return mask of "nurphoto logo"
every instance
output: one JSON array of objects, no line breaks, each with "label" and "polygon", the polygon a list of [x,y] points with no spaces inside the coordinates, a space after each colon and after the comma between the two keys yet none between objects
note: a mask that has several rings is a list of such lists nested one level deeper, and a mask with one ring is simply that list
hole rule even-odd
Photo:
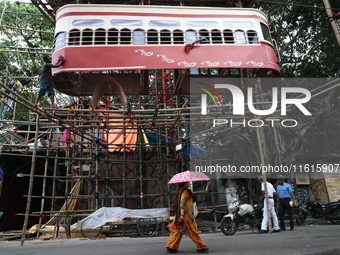
[{"label": "nurphoto logo", "polygon": [[[303,104],[307,103],[311,99],[311,95],[310,91],[304,88],[296,87],[282,87],[280,91],[281,98],[278,100],[279,92],[278,87],[272,87],[272,102],[269,109],[256,109],[254,105],[253,94],[253,87],[247,87],[247,102],[245,102],[245,96],[242,90],[237,86],[229,84],[215,84],[213,88],[220,89],[227,89],[232,95],[232,111],[233,115],[245,115],[245,103],[247,103],[248,108],[251,113],[258,116],[267,116],[272,114],[277,111],[278,105],[280,102],[280,112],[282,116],[286,116],[288,105],[294,105],[298,109],[306,116],[310,116],[312,115]],[[296,120],[292,119],[281,119],[269,118],[264,120],[260,119],[254,119],[246,120],[246,119],[235,121],[232,119],[214,119],[213,126],[225,125],[229,123],[230,126],[237,125],[241,125],[251,127],[260,127],[266,124],[273,126],[275,122],[279,122],[284,127],[294,127],[298,124]],[[201,115],[207,115],[207,94],[201,94]],[[288,98],[288,94],[299,94],[303,97],[295,98]]]}]

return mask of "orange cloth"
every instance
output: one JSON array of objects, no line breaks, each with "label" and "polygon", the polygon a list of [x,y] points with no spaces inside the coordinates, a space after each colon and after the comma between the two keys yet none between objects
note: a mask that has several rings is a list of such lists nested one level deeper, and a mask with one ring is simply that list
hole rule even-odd
[{"label": "orange cloth", "polygon": [[189,236],[196,245],[198,249],[202,249],[206,247],[206,244],[202,241],[198,232],[197,224],[193,216],[193,198],[189,194],[188,190],[183,190],[179,204],[182,210],[184,208],[184,214],[183,221],[176,226],[176,217],[172,223],[167,226],[171,232],[167,242],[165,246],[167,248],[175,249],[177,250],[179,246],[184,232]]},{"label": "orange cloth", "polygon": [[[108,150],[111,151],[117,151],[122,150],[123,152],[125,147],[127,151],[136,149],[137,135],[137,129],[133,128],[133,124],[132,119],[126,119],[125,123],[127,124],[131,123],[131,128],[126,128],[124,133],[124,128],[114,128],[115,125],[122,125],[123,121],[123,119],[111,119],[107,118],[102,121],[116,121],[121,123],[107,123],[109,131],[108,138],[107,137],[106,129],[103,130],[103,139],[104,141],[108,141]],[[123,116],[122,114],[112,113],[108,115],[114,116]],[[107,115],[109,114],[107,113],[100,113],[103,115]]]}]

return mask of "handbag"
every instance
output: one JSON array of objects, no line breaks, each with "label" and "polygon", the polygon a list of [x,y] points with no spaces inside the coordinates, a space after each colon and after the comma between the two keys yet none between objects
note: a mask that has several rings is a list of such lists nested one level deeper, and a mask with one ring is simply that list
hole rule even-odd
[{"label": "handbag", "polygon": [[193,214],[195,218],[196,218],[198,214],[198,209],[197,204],[195,201],[193,204]]}]

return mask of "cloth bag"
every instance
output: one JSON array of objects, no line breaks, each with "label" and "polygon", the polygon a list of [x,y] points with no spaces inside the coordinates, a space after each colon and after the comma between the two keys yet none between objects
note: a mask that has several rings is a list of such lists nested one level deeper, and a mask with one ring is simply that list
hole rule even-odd
[{"label": "cloth bag", "polygon": [[198,209],[197,204],[195,201],[193,204],[193,214],[195,218],[196,218],[198,214]]}]

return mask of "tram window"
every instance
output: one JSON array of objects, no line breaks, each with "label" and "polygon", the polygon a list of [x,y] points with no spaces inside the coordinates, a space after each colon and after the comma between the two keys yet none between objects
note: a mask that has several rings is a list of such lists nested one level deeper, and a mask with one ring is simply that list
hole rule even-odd
[{"label": "tram window", "polygon": [[247,30],[247,35],[249,44],[257,44],[259,43],[256,31],[250,30],[248,32]]},{"label": "tram window", "polygon": [[156,30],[150,29],[152,30],[148,30],[147,33],[147,43],[150,44],[158,44],[158,31]]},{"label": "tram window", "polygon": [[208,68],[200,68],[199,71],[200,69],[200,74],[203,75],[209,75],[209,72]]},{"label": "tram window", "polygon": [[246,41],[245,32],[241,30],[236,30],[235,33],[236,44],[246,44]]},{"label": "tram window", "polygon": [[234,44],[234,38],[232,30],[224,30],[223,32],[225,44]]},{"label": "tram window", "polygon": [[249,21],[224,21],[223,24],[226,27],[245,28],[249,28],[253,27],[253,23]]},{"label": "tram window", "polygon": [[122,29],[120,32],[120,44],[131,44],[131,31],[128,29]]},{"label": "tram window", "polygon": [[145,43],[145,31],[138,29],[133,31],[133,44],[136,45],[144,45]]},{"label": "tram window", "polygon": [[89,29],[84,29],[82,32],[82,45],[92,45],[93,35],[93,30]]},{"label": "tram window", "polygon": [[149,23],[150,26],[159,27],[178,27],[182,24],[178,21],[174,21],[158,20],[151,20]]},{"label": "tram window", "polygon": [[118,25],[123,26],[142,26],[143,24],[144,23],[140,20],[124,20],[114,19],[110,21],[110,24],[114,26]]},{"label": "tram window", "polygon": [[264,39],[272,43],[272,41],[269,29],[265,24],[261,23],[259,24],[261,24],[261,28],[263,35]]},{"label": "tram window", "polygon": [[74,20],[72,23],[73,26],[99,26],[104,25],[104,20],[98,19],[84,19],[80,20]]},{"label": "tram window", "polygon": [[197,35],[196,31],[192,30],[189,30],[185,32],[186,36],[186,43],[189,44],[190,44],[196,41],[197,39]]},{"label": "tram window", "polygon": [[163,44],[171,44],[171,34],[169,30],[161,30],[160,33],[160,43]]},{"label": "tram window", "polygon": [[210,38],[209,31],[204,29],[200,30],[199,31],[200,38],[204,37],[208,40],[204,40],[199,43],[202,44],[209,44],[210,42]]},{"label": "tram window", "polygon": [[113,28],[111,29],[109,29],[108,32],[108,44],[112,45],[113,44],[118,44],[118,30]]},{"label": "tram window", "polygon": [[95,44],[98,45],[106,44],[106,30],[104,29],[96,29],[95,32]]},{"label": "tram window", "polygon": [[217,27],[218,25],[218,23],[214,21],[189,21],[185,24],[187,24],[187,26],[196,27]]},{"label": "tram window", "polygon": [[200,73],[198,68],[191,68],[190,70],[190,74],[193,75],[199,75],[199,73]]},{"label": "tram window", "polygon": [[215,68],[211,68],[209,69],[210,75],[219,75],[219,69]]},{"label": "tram window", "polygon": [[80,30],[76,29],[72,29],[71,31],[70,29],[68,41],[68,45],[79,45],[80,43]]},{"label": "tram window", "polygon": [[60,48],[65,46],[66,42],[66,33],[64,32],[60,32],[62,33],[58,33],[55,38],[54,43],[54,50],[56,50]]},{"label": "tram window", "polygon": [[220,30],[215,29],[211,31],[211,36],[213,45],[214,44],[220,44],[222,43],[222,39],[221,32]]},{"label": "tram window", "polygon": [[173,33],[173,38],[174,44],[184,44],[184,35],[182,30],[174,30]]}]

